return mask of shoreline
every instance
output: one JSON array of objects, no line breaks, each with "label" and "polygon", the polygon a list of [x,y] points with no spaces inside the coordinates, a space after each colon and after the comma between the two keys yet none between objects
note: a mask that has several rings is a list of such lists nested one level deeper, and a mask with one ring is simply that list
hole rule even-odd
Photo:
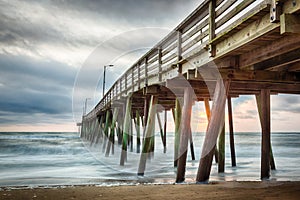
[{"label": "shoreline", "polygon": [[88,185],[65,185],[44,187],[40,186],[32,188],[24,186],[18,187],[0,187],[0,199],[8,199],[12,200],[23,199],[109,199],[113,200],[120,199],[140,199],[144,198],[149,199],[202,199],[217,199],[215,198],[225,199],[299,199],[300,193],[300,181],[255,181],[251,182],[235,181],[230,182],[211,182],[207,184],[186,183],[180,184],[144,184],[128,185],[110,186]]}]

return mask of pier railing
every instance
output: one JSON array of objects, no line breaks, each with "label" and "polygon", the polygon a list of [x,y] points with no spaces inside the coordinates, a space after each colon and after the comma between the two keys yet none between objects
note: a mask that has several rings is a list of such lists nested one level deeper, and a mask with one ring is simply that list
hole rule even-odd
[{"label": "pier railing", "polygon": [[181,72],[180,65],[197,56],[202,55],[209,61],[214,58],[216,51],[213,45],[227,38],[229,33],[242,29],[243,22],[253,19],[253,16],[263,11],[264,13],[269,12],[270,5],[275,1],[269,0],[204,0],[202,4],[198,7],[181,23],[169,34],[149,51],[139,59],[114,83],[94,109],[85,116],[84,119],[90,119],[95,117],[101,110],[105,110],[110,103],[142,88],[150,85],[164,83],[167,79],[171,79],[177,76]]}]

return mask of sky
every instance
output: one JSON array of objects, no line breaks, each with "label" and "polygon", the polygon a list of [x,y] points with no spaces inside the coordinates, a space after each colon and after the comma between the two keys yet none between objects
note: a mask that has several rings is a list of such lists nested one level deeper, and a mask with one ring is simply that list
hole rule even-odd
[{"label": "sky", "polygon": [[[113,68],[108,68],[106,79],[106,90],[112,85],[114,81],[142,55],[157,43],[174,28],[200,4],[200,0],[71,0],[43,0],[39,1],[31,0],[25,1],[7,0],[0,0],[0,131],[77,131],[76,123],[80,121],[86,99],[88,112],[101,99],[102,91],[103,65],[114,64]],[[272,131],[300,131],[300,97],[295,95],[281,95],[272,97]],[[246,96],[233,100],[234,116],[234,124],[236,131],[260,131],[257,111],[254,97]],[[194,106],[192,129],[204,131],[206,124],[204,106],[200,103]]]}]

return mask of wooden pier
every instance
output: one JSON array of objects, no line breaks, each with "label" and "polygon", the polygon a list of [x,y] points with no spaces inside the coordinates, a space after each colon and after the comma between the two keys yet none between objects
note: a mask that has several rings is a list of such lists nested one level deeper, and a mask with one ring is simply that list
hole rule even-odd
[{"label": "wooden pier", "polygon": [[[196,178],[196,182],[208,182],[214,154],[218,161],[219,172],[224,172],[225,152],[224,128],[225,120],[225,106],[227,100],[229,119],[230,145],[231,150],[232,166],[236,166],[234,143],[234,132],[231,99],[244,95],[255,95],[261,124],[262,141],[261,146],[261,179],[267,179],[270,175],[270,168],[275,169],[275,165],[271,147],[270,104],[270,95],[276,95],[280,93],[291,94],[300,94],[300,0],[206,0],[168,35],[130,67],[114,84],[92,111],[82,118],[81,137],[92,142],[101,145],[106,156],[113,156],[115,143],[122,145],[122,151],[120,155],[120,166],[127,162],[127,152],[133,149],[133,129],[136,129],[136,149],[140,156],[140,160],[137,175],[144,175],[147,161],[155,149],[154,137],[155,123],[156,117],[160,128],[162,143],[165,148],[167,129],[167,112],[172,112],[175,124],[174,159],[174,165],[177,169],[176,183],[185,181],[186,159],[189,151],[194,155],[193,138],[191,127],[191,119],[192,107],[195,101],[204,101],[207,114],[209,120]],[[164,112],[164,121],[156,114]],[[212,102],[211,109],[208,101]]]}]

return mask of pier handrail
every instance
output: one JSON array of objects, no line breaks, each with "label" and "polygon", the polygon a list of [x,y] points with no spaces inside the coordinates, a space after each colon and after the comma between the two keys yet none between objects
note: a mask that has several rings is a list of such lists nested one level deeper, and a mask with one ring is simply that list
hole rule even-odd
[{"label": "pier handrail", "polygon": [[169,34],[132,65],[111,87],[93,110],[83,117],[84,120],[91,119],[113,101],[117,100],[131,92],[134,92],[142,88],[150,85],[162,83],[169,79],[173,78],[178,75],[170,72],[176,69],[179,63],[183,63],[187,60],[202,54],[208,54],[212,59],[214,56],[211,45],[225,39],[228,32],[232,31],[240,24],[251,16],[263,9],[268,9],[267,6],[271,4],[271,0],[245,0],[241,1],[237,0],[205,0],[198,7]]}]

